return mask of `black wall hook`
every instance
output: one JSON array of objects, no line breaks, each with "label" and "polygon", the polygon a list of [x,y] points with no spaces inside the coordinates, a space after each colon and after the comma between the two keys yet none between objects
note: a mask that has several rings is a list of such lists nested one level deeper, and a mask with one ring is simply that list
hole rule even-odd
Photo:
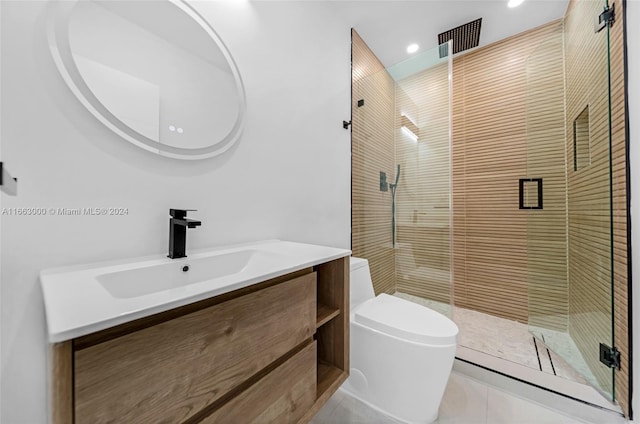
[{"label": "black wall hook", "polygon": [[352,123],[352,121],[348,121],[348,122],[343,120],[343,127],[344,129],[348,129],[348,128]]},{"label": "black wall hook", "polygon": [[3,163],[4,162],[0,162],[0,191],[12,196],[17,196],[17,178],[12,177],[6,169]]}]

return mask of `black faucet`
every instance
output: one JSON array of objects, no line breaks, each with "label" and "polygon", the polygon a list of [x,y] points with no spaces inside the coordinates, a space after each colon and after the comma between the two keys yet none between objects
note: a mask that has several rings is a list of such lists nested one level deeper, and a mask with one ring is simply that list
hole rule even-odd
[{"label": "black faucet", "polygon": [[170,209],[170,216],[171,214],[170,225],[169,252],[168,257],[173,259],[186,257],[186,228],[194,228],[201,225],[201,221],[186,218],[187,212],[196,210],[182,209]]}]

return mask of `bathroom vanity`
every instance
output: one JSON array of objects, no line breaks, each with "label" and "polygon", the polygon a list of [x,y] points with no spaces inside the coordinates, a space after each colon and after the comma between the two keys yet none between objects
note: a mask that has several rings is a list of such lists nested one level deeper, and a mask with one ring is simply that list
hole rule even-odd
[{"label": "bathroom vanity", "polygon": [[[308,422],[347,377],[349,366],[349,250],[280,241],[268,241],[230,248],[197,252],[179,260],[150,258],[44,271],[41,275],[50,340],[51,410],[53,424],[122,422],[129,423],[301,423]],[[153,291],[153,284],[145,286],[147,279],[156,277],[161,291]],[[142,288],[127,289],[139,280]],[[170,275],[174,267],[183,274]]]}]

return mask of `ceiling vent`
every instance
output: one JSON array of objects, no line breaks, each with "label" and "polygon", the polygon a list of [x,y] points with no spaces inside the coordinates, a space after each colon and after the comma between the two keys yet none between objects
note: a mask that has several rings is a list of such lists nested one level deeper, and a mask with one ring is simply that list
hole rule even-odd
[{"label": "ceiling vent", "polygon": [[440,58],[446,57],[448,52],[446,43],[450,40],[453,40],[453,55],[471,48],[477,47],[479,44],[482,18],[478,18],[478,19],[439,34],[438,37],[438,43],[440,46]]}]

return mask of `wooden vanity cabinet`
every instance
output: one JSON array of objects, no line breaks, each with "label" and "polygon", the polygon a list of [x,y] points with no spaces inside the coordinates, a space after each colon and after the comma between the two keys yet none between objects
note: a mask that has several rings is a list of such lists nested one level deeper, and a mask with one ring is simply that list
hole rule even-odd
[{"label": "wooden vanity cabinet", "polygon": [[65,342],[52,345],[52,420],[54,424],[145,423],[232,423],[303,423],[309,420],[346,378],[348,369],[348,326],[349,258],[341,258],[330,262],[260,283],[232,292]]},{"label": "wooden vanity cabinet", "polygon": [[258,423],[297,423],[316,400],[316,342],[312,342],[289,359],[246,390],[203,419],[201,424]]}]

